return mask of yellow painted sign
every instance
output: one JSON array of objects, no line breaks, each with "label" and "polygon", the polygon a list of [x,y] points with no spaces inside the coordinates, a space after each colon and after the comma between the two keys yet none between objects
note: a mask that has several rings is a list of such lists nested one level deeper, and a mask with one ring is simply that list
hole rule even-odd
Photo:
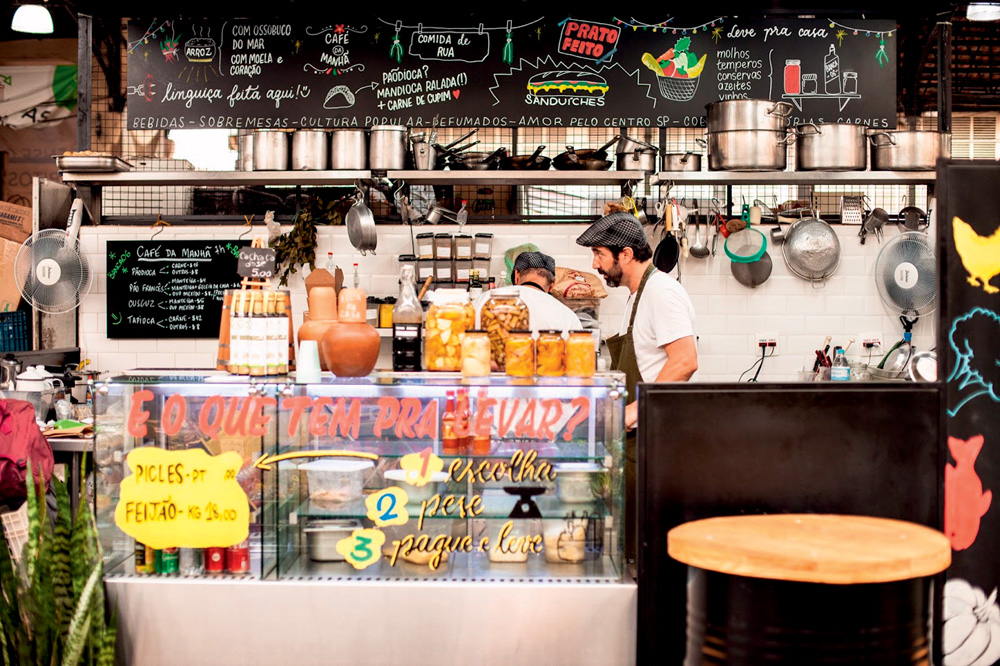
[{"label": "yellow painted sign", "polygon": [[428,447],[419,453],[413,453],[405,455],[400,459],[400,468],[406,471],[405,482],[421,488],[428,483],[435,473],[442,471],[444,465],[443,460],[439,457]]},{"label": "yellow painted sign", "polygon": [[385,535],[381,530],[366,528],[367,529],[354,530],[350,536],[340,540],[336,546],[337,551],[355,568],[361,570],[379,561],[382,555],[382,547],[385,542]]},{"label": "yellow painted sign", "polygon": [[376,526],[380,527],[405,524],[409,519],[409,513],[406,509],[406,504],[408,500],[408,496],[404,489],[393,486],[368,496],[365,500],[367,511],[367,517],[374,522]]},{"label": "yellow painted sign", "polygon": [[176,450],[170,451],[153,447],[141,447],[129,452],[126,462],[133,473],[120,482],[120,497],[115,513],[115,521],[119,528],[138,541],[155,549],[174,547],[200,548],[232,546],[246,540],[249,532],[249,505],[246,493],[235,478],[243,464],[242,457],[234,451],[212,456],[201,449]]}]

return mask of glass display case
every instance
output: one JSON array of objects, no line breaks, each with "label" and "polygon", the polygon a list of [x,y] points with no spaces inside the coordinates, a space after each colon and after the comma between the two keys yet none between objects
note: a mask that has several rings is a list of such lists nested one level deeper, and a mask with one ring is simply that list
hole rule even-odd
[{"label": "glass display case", "polygon": [[[279,579],[618,583],[622,581],[623,441],[624,376],[605,372],[591,378],[463,378],[456,373],[376,373],[359,379],[328,378],[319,383],[255,382],[226,374],[204,373],[192,376],[124,374],[100,386],[95,397],[97,441],[96,506],[108,573],[117,576],[162,575]],[[181,565],[159,564],[176,547]],[[246,549],[246,567],[238,551],[230,568],[230,550]],[[246,520],[245,543],[239,527]]]}]

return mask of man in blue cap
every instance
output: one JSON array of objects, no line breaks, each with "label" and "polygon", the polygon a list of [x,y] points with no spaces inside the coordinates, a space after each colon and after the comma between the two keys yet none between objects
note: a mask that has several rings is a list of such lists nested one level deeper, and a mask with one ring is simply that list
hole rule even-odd
[{"label": "man in blue cap", "polygon": [[[560,301],[548,293],[555,280],[555,262],[552,257],[540,252],[522,252],[516,257],[513,267],[513,281],[516,286],[511,288],[528,307],[530,328],[534,332],[541,330],[554,330],[565,331],[582,329],[582,325],[578,316]],[[496,290],[490,290],[480,295],[474,303],[477,313]]]}]

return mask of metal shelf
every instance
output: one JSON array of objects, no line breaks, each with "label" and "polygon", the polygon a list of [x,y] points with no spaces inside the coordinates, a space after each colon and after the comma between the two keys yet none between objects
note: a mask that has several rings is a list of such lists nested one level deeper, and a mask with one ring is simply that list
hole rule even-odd
[{"label": "metal shelf", "polygon": [[703,172],[660,172],[651,177],[650,181],[653,185],[671,183],[678,185],[789,185],[862,184],[883,185],[932,185],[935,181],[936,171],[824,171],[772,172],[701,171]]},{"label": "metal shelf", "polygon": [[464,185],[577,185],[586,186],[619,185],[629,181],[642,181],[646,175],[643,171],[578,171],[549,169],[541,171],[480,170],[460,171],[411,170],[399,171],[387,171],[387,177],[391,180],[402,180],[411,184]]},{"label": "metal shelf", "polygon": [[353,185],[357,179],[371,179],[371,172],[364,170],[320,171],[177,171],[86,172],[61,172],[62,180],[67,183],[77,183],[96,186],[142,186],[179,185],[202,186],[294,185]]}]

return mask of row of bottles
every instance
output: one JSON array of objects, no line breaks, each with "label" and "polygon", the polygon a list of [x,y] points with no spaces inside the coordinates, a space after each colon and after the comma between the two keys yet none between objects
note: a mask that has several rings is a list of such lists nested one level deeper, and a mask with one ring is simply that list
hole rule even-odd
[{"label": "row of bottles", "polygon": [[252,290],[235,290],[227,294],[231,309],[224,313],[220,334],[220,351],[218,364],[233,374],[255,376],[281,375],[288,373],[290,360],[290,348],[289,343],[290,321],[285,294],[280,291]]},{"label": "row of bottles", "polygon": [[246,574],[250,571],[249,548],[249,540],[245,540],[239,544],[227,547],[215,547],[202,549],[170,547],[158,550],[136,541],[134,548],[134,570],[136,574],[180,575],[190,576],[206,573]]},{"label": "row of bottles", "polygon": [[[489,431],[484,434],[475,433],[475,425],[471,416],[474,412],[468,390],[460,387],[457,391],[451,390],[446,391],[446,405],[442,415],[441,430],[442,453],[446,455],[490,455],[492,450],[492,443]],[[492,422],[492,415],[487,413],[486,418],[487,422]]]}]

